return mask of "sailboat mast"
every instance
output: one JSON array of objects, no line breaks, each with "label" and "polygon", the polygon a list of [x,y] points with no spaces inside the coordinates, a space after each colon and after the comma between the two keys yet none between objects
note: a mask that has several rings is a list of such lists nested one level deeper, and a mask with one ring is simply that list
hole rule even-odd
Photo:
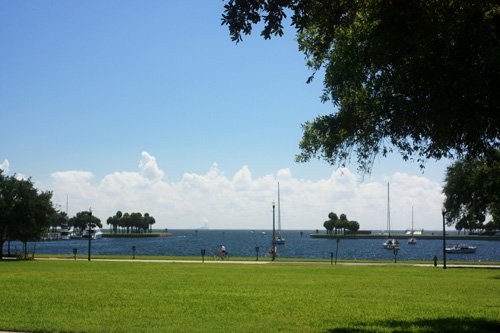
[{"label": "sailboat mast", "polygon": [[278,232],[281,232],[281,222],[280,205],[280,194],[279,181],[278,184]]},{"label": "sailboat mast", "polygon": [[390,220],[390,204],[389,187],[389,182],[387,185],[387,227],[389,235],[388,234],[389,239],[391,237]]},{"label": "sailboat mast", "polygon": [[414,217],[413,204],[412,206],[412,226],[411,233],[413,237],[414,231]]},{"label": "sailboat mast", "polygon": [[66,204],[66,223],[67,225],[69,220],[68,211],[68,206],[69,196],[67,193]]}]

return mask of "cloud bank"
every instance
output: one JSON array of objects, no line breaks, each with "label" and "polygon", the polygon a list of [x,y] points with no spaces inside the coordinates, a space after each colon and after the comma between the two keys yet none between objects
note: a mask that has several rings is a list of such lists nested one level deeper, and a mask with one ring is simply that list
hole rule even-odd
[{"label": "cloud bank", "polygon": [[164,172],[157,163],[155,157],[147,152],[142,152],[137,171],[114,172],[98,180],[88,171],[62,171],[53,173],[50,188],[54,193],[54,202],[65,208],[67,196],[69,200],[69,213],[72,217],[76,212],[90,208],[104,222],[118,210],[130,212],[136,211],[153,215],[157,222],[155,227],[172,229],[209,227],[214,228],[249,229],[272,229],[272,200],[277,201],[277,182],[280,182],[282,229],[321,230],[329,212],[345,213],[349,219],[358,221],[363,229],[383,230],[386,226],[387,206],[387,182],[390,182],[391,196],[391,217],[392,229],[405,229],[411,227],[411,205],[415,210],[415,228],[439,229],[443,198],[441,185],[424,177],[398,172],[384,180],[374,181],[359,181],[358,175],[345,168],[334,170],[328,178],[315,181],[295,178],[289,169],[279,169],[276,173],[254,178],[249,166],[244,165],[231,177],[225,176],[215,162],[205,174],[185,173],[179,181],[166,181]]},{"label": "cloud bank", "polygon": [[8,173],[9,171],[9,166],[10,164],[8,160],[6,158],[0,165],[0,171],[1,169],[4,173]]}]

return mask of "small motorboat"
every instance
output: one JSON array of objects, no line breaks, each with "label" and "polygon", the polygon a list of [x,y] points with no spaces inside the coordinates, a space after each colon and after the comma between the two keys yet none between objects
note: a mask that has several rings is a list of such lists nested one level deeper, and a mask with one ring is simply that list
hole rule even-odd
[{"label": "small motorboat", "polygon": [[461,253],[466,254],[475,253],[477,247],[468,245],[466,244],[457,244],[451,247],[448,247],[445,249],[446,253]]}]

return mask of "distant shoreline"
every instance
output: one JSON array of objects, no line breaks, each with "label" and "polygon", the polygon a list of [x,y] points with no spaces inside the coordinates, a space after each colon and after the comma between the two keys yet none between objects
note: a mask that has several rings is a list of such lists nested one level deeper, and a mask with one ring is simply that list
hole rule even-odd
[{"label": "distant shoreline", "polygon": [[149,233],[111,233],[105,232],[107,233],[103,233],[103,238],[145,238],[164,237],[168,237],[172,235],[171,233],[164,233],[166,232],[161,233],[157,232]]},{"label": "distant shoreline", "polygon": [[[309,235],[309,237],[314,238],[328,238],[335,239],[338,237],[344,239],[384,239],[389,238],[387,234],[383,234],[349,235],[351,234],[345,235],[326,234],[314,233]],[[446,239],[453,240],[483,240],[500,241],[500,236],[492,236],[470,235],[450,235],[446,234]],[[430,239],[434,240],[439,239],[443,239],[442,234],[436,234],[432,235],[413,235],[417,239]],[[391,234],[390,238],[401,239],[407,239],[411,237],[411,235],[403,234]]]}]

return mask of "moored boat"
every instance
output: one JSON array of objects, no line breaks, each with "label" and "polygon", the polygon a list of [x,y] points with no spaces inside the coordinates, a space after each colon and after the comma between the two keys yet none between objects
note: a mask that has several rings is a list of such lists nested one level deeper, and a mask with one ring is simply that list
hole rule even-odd
[{"label": "moored boat", "polygon": [[387,185],[387,223],[388,237],[386,241],[384,241],[383,246],[386,249],[399,249],[400,245],[398,240],[391,238],[390,215],[390,205],[389,186],[389,182]]},{"label": "moored boat", "polygon": [[[102,232],[98,226],[92,223],[90,233],[90,237],[94,240],[102,238],[103,233]],[[83,231],[82,236],[82,238],[88,238],[89,236],[89,229],[88,227]]]},{"label": "moored boat", "polygon": [[399,249],[400,245],[398,240],[396,239],[387,239],[383,244],[384,248],[388,249],[392,249],[396,248]]},{"label": "moored boat", "polygon": [[62,225],[59,232],[61,241],[62,240],[67,240],[71,239],[72,233],[73,233],[73,229],[71,226],[71,228],[67,225]]},{"label": "moored boat", "polygon": [[466,244],[457,244],[449,248],[448,246],[446,249],[446,253],[453,253],[466,254],[475,253],[477,247],[468,245]]},{"label": "moored boat", "polygon": [[274,243],[278,245],[282,245],[285,244],[285,240],[279,233],[275,238]]},{"label": "moored boat", "polygon": [[274,244],[278,245],[282,245],[285,244],[285,238],[282,236],[281,231],[281,219],[280,200],[280,192],[279,181],[278,184],[278,229],[275,234],[274,239]]},{"label": "moored boat", "polygon": [[414,227],[413,210],[413,205],[412,208],[412,223],[411,236],[413,236],[409,239],[408,239],[407,243],[410,245],[416,245],[417,240],[416,239],[414,236]]}]

